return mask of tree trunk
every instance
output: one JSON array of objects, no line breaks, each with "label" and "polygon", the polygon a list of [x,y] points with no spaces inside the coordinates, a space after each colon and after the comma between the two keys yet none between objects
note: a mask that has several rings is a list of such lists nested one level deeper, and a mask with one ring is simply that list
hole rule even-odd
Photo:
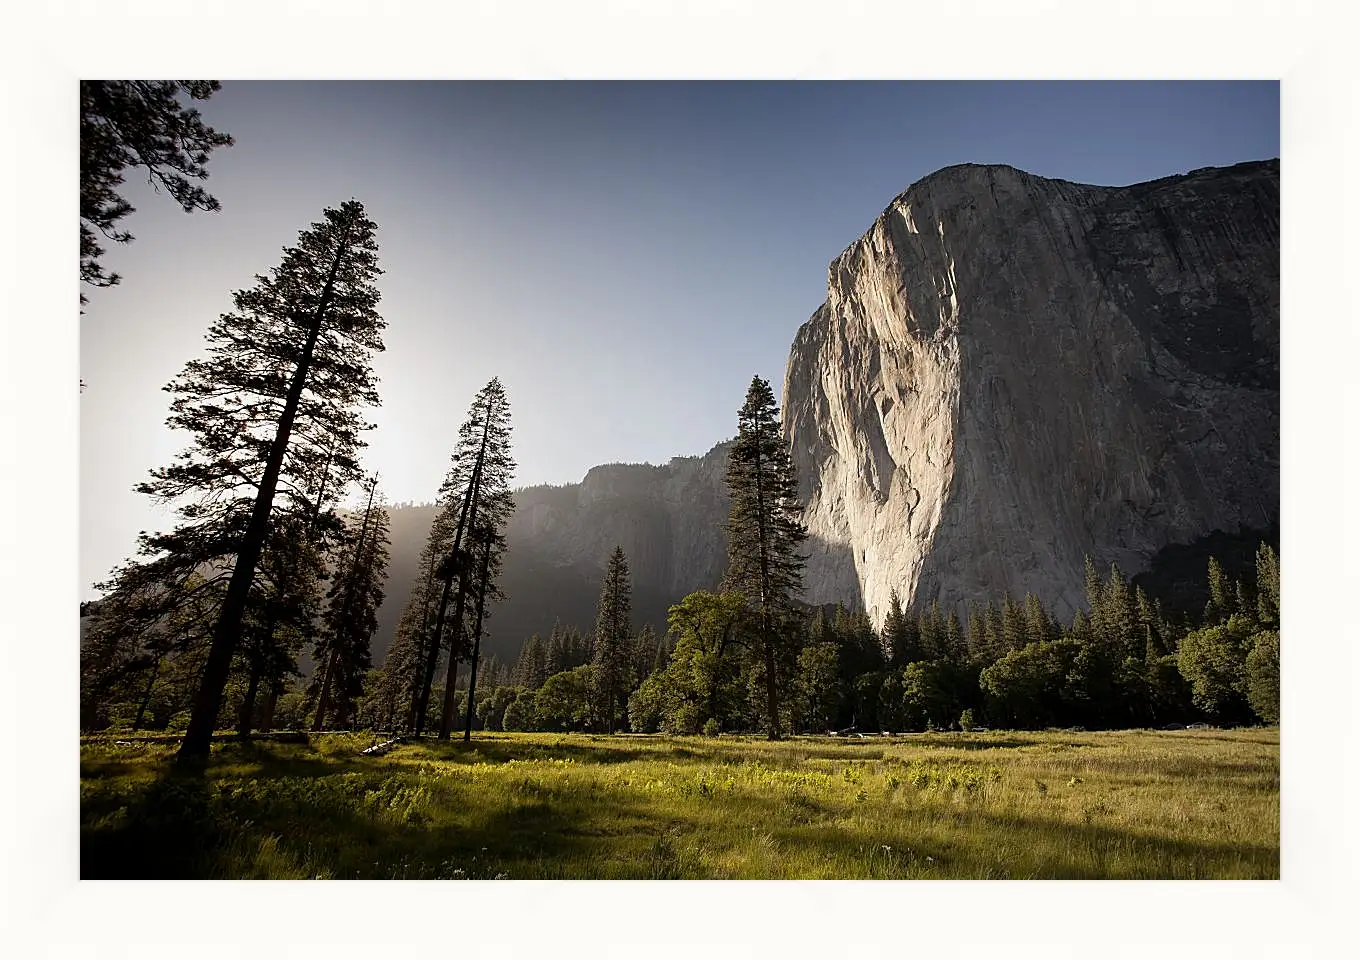
[{"label": "tree trunk", "polygon": [[216,628],[188,727],[177,756],[177,764],[184,766],[206,759],[210,751],[211,739],[234,654],[239,642],[251,584],[269,532],[272,505],[302,394],[325,316],[333,298],[335,281],[348,243],[351,221],[345,225],[288,392],[276,435],[273,441],[248,526],[243,537]]},{"label": "tree trunk", "polygon": [[[469,525],[469,511],[475,523],[476,501],[489,433],[490,398],[488,399],[483,438],[460,512],[459,520],[449,558],[450,569],[443,579],[440,603],[437,608],[436,626],[427,659],[415,724],[415,732],[417,736],[423,731],[429,698],[441,648],[446,609],[463,536]],[[448,673],[451,682],[446,686],[444,705],[446,712],[451,703],[452,679],[456,674],[457,635],[451,649]],[[441,718],[441,739],[448,739],[446,715]],[[460,602],[463,594],[460,575]],[[458,614],[461,619],[461,605]]]},{"label": "tree trunk", "polygon": [[312,727],[312,731],[320,731],[324,729],[325,716],[330,707],[331,699],[330,692],[337,667],[338,651],[332,650],[327,660],[322,673],[322,680],[318,698],[318,704]]},{"label": "tree trunk", "polygon": [[140,702],[138,711],[132,726],[133,731],[140,729],[162,664],[164,658],[158,658],[154,667],[151,678]]},{"label": "tree trunk", "polygon": [[[450,654],[439,736],[439,740],[448,740],[452,731],[453,719],[453,700],[458,658],[461,651],[466,598],[466,573],[460,573],[454,620],[454,635],[450,645]],[[489,397],[484,418],[484,432],[465,501],[464,512],[467,516],[467,525],[465,529],[460,518],[460,534],[466,529],[470,538],[470,532],[476,521],[477,509],[479,505],[481,477],[489,435],[491,402]],[[439,612],[442,627],[436,629],[436,644],[441,639],[444,610],[442,605]]]},{"label": "tree trunk", "polygon": [[760,445],[761,439],[758,419],[753,425],[756,432],[755,455],[755,479],[756,483],[760,568],[760,590],[761,640],[764,650],[768,720],[768,740],[782,740],[778,717],[777,702],[777,688],[774,671],[775,664],[774,647],[770,632],[768,609],[769,579],[769,565],[767,549],[766,518],[763,494],[763,477]]},{"label": "tree trunk", "polygon": [[407,714],[407,730],[416,732],[416,722],[424,673],[425,660],[427,659],[425,645],[430,642],[430,591],[434,582],[435,557],[432,552],[427,567],[427,576],[424,591],[421,632],[413,666],[420,675],[413,678],[413,687]]},{"label": "tree trunk", "polygon": [[[434,630],[427,639],[428,647],[426,654],[413,722],[414,733],[419,736],[424,730],[433,682],[441,652],[445,613],[452,587],[453,572],[451,559],[449,572],[442,580],[440,600],[437,606],[436,624]],[[460,544],[462,527],[461,520],[450,556],[456,557]]]},{"label": "tree trunk", "polygon": [[484,551],[480,574],[480,587],[475,617],[474,640],[472,656],[469,691],[464,734],[464,742],[470,742],[473,717],[473,711],[475,707],[475,693],[478,670],[483,618],[491,550],[491,541],[489,536]]},{"label": "tree trunk", "polygon": [[[336,681],[336,674],[339,669],[340,652],[347,638],[345,617],[341,615],[335,635],[332,639],[332,647],[323,676],[313,728],[314,732],[322,730],[326,714],[335,698],[332,692]],[[370,485],[368,501],[361,525],[360,535],[356,544],[347,590],[340,595],[342,604],[351,609],[355,601],[356,584],[362,567],[363,552],[371,514],[377,479],[376,474]]]},{"label": "tree trunk", "polygon": [[464,617],[466,610],[466,576],[459,576],[459,587],[455,603],[454,631],[450,646],[450,656],[438,739],[449,740],[454,721],[454,695],[458,660],[462,650]]},{"label": "tree trunk", "polygon": [[247,739],[251,736],[256,699],[261,676],[261,665],[258,656],[249,657],[250,669],[247,688],[238,713],[237,733],[240,738]]},{"label": "tree trunk", "polygon": [[264,702],[260,712],[260,718],[259,729],[263,732],[273,731],[275,711],[280,690],[280,684],[276,681],[271,681],[268,687]]}]

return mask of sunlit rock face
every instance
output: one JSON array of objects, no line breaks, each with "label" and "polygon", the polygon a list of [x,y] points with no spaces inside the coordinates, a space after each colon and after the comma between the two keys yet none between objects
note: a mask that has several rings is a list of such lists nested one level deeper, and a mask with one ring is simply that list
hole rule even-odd
[{"label": "sunlit rock face", "polygon": [[917,606],[937,599],[946,607],[1002,595],[1035,592],[1065,617],[1083,602],[1083,557],[1135,574],[1163,546],[1219,530],[1270,527],[1279,517],[1279,161],[1204,170],[1130,187],[1100,187],[1039,178],[1009,167],[968,165],[946,168],[918,182],[893,201],[865,234],[830,265],[827,302],[797,331],[782,396],[785,425],[803,490],[811,539],[807,598],[815,603],[859,597],[880,624],[892,589]]}]

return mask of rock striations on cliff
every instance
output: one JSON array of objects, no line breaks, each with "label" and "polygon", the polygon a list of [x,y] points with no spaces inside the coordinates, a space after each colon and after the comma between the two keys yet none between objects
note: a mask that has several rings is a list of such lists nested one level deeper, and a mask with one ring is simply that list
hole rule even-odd
[{"label": "rock striations on cliff", "polygon": [[[664,464],[610,464],[592,468],[580,483],[522,488],[514,492],[515,510],[506,532],[508,544],[500,584],[508,599],[490,610],[483,647],[503,660],[516,657],[522,642],[534,632],[546,637],[556,621],[589,632],[593,626],[605,564],[615,546],[622,546],[627,557],[633,586],[633,617],[635,628],[650,623],[658,633],[666,633],[668,608],[692,591],[717,587],[725,569],[729,502],[724,479],[730,442],[722,442],[702,456],[677,457]],[[419,555],[436,512],[433,505],[407,506],[392,509],[392,541],[388,599],[379,612],[379,627],[373,642],[374,660],[380,662],[392,640],[403,606],[419,574]]]},{"label": "rock striations on cliff", "polygon": [[1279,516],[1279,161],[1203,170],[1129,187],[1102,187],[1045,179],[1005,166],[956,165],[928,176],[897,197],[865,234],[830,265],[827,302],[796,333],[782,395],[785,425],[803,487],[812,554],[806,577],[810,602],[860,599],[880,624],[892,589],[919,607],[936,599],[944,606],[1033,591],[1066,616],[1083,603],[1083,557],[1137,573],[1160,548],[1218,530],[1270,527]]},{"label": "rock striations on cliff", "polygon": [[694,590],[715,588],[725,569],[729,501],[725,479],[730,442],[722,442],[702,456],[675,457],[666,464],[610,464],[591,468],[581,483],[558,487],[530,487],[515,492],[516,509],[506,534],[511,545],[525,545],[546,562],[601,572],[615,545],[624,549],[633,580],[674,596],[675,602]]}]

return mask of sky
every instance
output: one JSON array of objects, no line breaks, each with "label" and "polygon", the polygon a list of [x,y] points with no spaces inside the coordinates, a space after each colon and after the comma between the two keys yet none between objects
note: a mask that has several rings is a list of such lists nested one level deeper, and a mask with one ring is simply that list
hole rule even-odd
[{"label": "sky", "polygon": [[138,530],[166,528],[173,514],[130,490],[152,467],[167,464],[187,439],[164,428],[170,396],[160,389],[203,349],[206,327],[328,207],[357,197],[378,225],[387,351],[375,358],[382,399],[365,459],[391,502],[432,500],[474,393],[494,375],[502,378],[511,404],[518,485],[575,482],[600,462],[653,462],[702,453],[735,432],[735,415],[754,374],[780,389],[793,335],[824,299],[827,266],[909,184],[950,163],[1005,163],[1048,177],[1114,186],[1280,154],[1279,82],[468,82],[230,81],[200,108],[206,122],[237,140],[212,155],[206,187],[221,201],[221,212],[185,214],[132,173],[125,193],[138,210],[123,222],[137,239],[108,252],[104,264],[125,277],[116,288],[93,290],[80,326],[80,573],[84,594],[133,551]]}]

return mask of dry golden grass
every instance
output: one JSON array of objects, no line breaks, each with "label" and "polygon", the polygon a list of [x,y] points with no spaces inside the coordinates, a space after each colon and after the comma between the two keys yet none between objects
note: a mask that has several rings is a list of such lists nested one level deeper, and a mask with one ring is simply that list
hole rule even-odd
[{"label": "dry golden grass", "polygon": [[1234,730],[934,734],[868,739],[799,738],[775,744],[755,739],[485,733],[471,745],[413,742],[375,759],[356,755],[372,738],[348,735],[317,736],[310,745],[223,743],[202,778],[176,777],[169,768],[174,745],[101,741],[82,746],[82,874],[87,877],[596,878],[1274,878],[1279,876],[1279,730]]}]

